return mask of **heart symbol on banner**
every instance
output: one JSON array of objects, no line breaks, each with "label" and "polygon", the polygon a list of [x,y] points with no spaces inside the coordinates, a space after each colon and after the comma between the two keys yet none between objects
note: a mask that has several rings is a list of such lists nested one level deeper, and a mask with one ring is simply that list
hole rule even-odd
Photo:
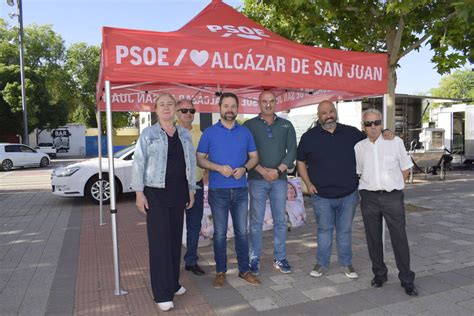
[{"label": "heart symbol on banner", "polygon": [[195,64],[200,67],[206,63],[209,57],[209,53],[205,50],[200,51],[196,50],[192,50],[190,54],[191,59],[193,62]]}]

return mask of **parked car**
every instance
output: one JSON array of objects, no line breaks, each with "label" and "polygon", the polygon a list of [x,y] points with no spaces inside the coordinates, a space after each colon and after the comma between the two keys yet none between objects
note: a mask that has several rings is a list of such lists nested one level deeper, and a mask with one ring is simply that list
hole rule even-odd
[{"label": "parked car", "polygon": [[0,143],[0,169],[4,171],[9,171],[15,168],[22,167],[34,167],[47,167],[50,163],[50,159],[48,155],[44,153],[39,152],[28,146],[20,144],[6,143]]},{"label": "parked car", "polygon": [[56,158],[57,151],[53,143],[39,143],[35,148],[36,150],[47,154],[52,158]]},{"label": "parked car", "polygon": [[[51,176],[52,192],[56,195],[66,197],[79,197],[88,196],[94,203],[98,204],[100,200],[100,182],[98,172],[98,158],[94,158],[66,166],[54,169]],[[115,179],[117,196],[122,193],[133,192],[130,186],[133,157],[135,146],[134,144],[114,154]],[[110,188],[108,170],[108,158],[102,158],[103,174],[103,203],[110,203]]]}]

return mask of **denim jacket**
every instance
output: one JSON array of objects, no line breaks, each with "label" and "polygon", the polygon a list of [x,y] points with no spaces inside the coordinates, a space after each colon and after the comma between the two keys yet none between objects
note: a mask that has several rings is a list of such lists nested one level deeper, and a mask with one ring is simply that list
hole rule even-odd
[{"label": "denim jacket", "polygon": [[[155,125],[145,128],[141,134],[136,145],[133,161],[131,186],[134,191],[143,191],[145,186],[160,188],[165,188],[165,181],[167,164],[168,140],[165,130],[164,132],[158,122]],[[179,138],[182,144],[184,153],[186,168],[186,177],[188,182],[189,190],[193,192],[196,188],[196,157],[191,135],[188,130],[180,126],[176,126]]]}]

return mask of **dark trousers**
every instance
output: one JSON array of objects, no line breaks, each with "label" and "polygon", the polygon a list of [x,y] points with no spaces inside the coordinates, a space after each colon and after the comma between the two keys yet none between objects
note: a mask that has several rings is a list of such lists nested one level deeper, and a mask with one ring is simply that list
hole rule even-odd
[{"label": "dark trousers", "polygon": [[402,284],[412,284],[416,274],[410,270],[410,258],[409,247],[406,232],[406,227],[403,191],[380,192],[360,190],[361,200],[361,209],[366,233],[369,255],[372,262],[372,270],[376,278],[382,280],[386,280],[387,276],[387,268],[384,262],[383,252],[382,229],[383,231],[382,218],[385,218],[390,235],[397,267],[399,271],[398,276]]},{"label": "dark trousers", "polygon": [[[187,250],[184,257],[185,265],[188,266],[194,266],[198,260],[197,251],[199,239],[199,234],[201,229],[201,225],[203,214],[203,189],[197,189],[195,196],[195,203],[191,209],[186,210],[186,244]],[[202,180],[196,184],[201,187],[203,187]]]},{"label": "dark trousers", "polygon": [[147,212],[147,227],[149,251],[149,257],[151,284],[154,301],[158,303],[161,302],[172,301],[174,297],[174,293],[180,288],[179,280],[182,237],[184,214],[185,205],[169,207],[159,202],[155,189],[147,187],[145,187],[144,193],[148,201],[149,208]]}]

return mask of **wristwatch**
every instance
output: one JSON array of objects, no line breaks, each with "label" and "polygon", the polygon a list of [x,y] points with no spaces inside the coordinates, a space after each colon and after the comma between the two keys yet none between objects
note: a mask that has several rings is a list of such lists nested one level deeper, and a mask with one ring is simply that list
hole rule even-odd
[{"label": "wristwatch", "polygon": [[243,166],[247,174],[249,171],[248,169],[245,165]]}]

